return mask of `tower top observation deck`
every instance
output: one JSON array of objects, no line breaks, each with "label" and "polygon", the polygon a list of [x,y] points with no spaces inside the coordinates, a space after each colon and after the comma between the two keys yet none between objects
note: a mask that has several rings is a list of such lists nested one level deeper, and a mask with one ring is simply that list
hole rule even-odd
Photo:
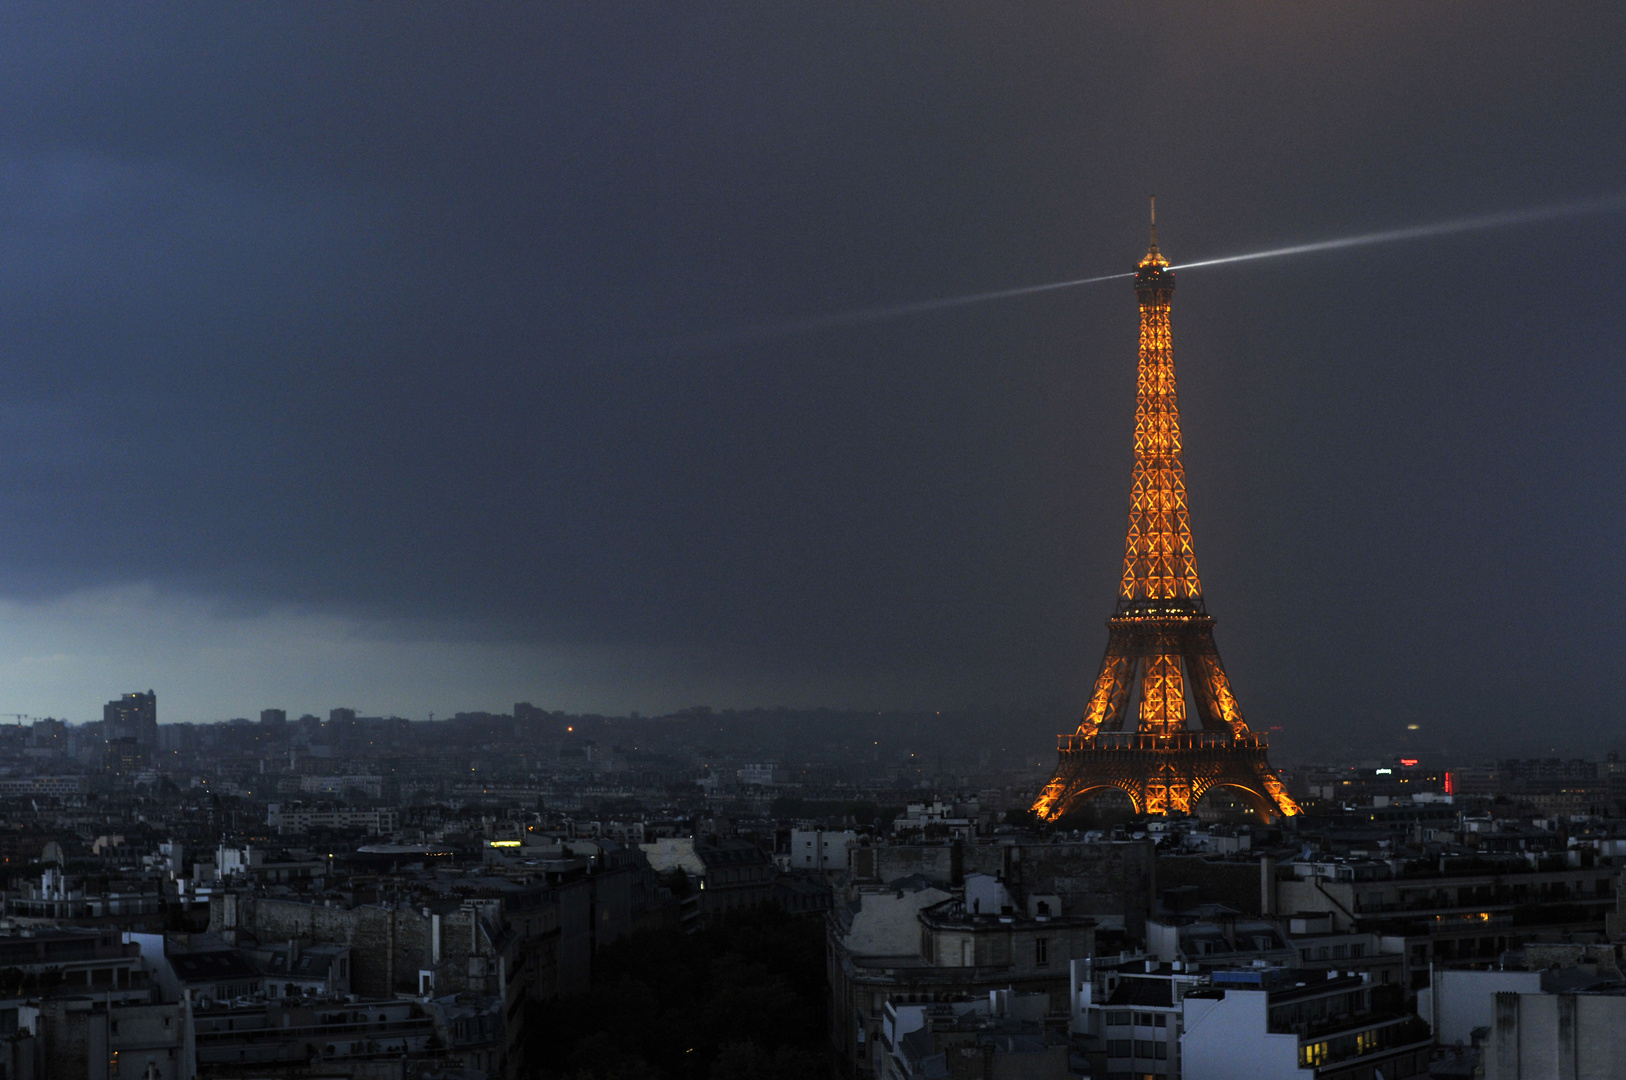
[{"label": "tower top observation deck", "polygon": [[1169,293],[1174,289],[1174,275],[1166,258],[1161,255],[1158,247],[1155,214],[1155,197],[1151,197],[1150,243],[1148,252],[1137,265],[1134,282],[1134,288],[1144,301],[1155,299],[1158,292]]}]

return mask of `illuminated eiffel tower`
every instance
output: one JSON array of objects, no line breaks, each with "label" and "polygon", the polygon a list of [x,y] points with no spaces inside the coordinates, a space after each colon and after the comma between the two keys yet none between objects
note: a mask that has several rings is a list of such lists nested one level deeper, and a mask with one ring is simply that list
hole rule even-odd
[{"label": "illuminated eiffel tower", "polygon": [[1032,808],[1040,817],[1052,821],[1109,787],[1124,791],[1140,814],[1189,813],[1206,791],[1230,786],[1264,818],[1300,813],[1267,761],[1267,740],[1248,731],[1213,640],[1214,621],[1206,612],[1194,555],[1184,475],[1170,321],[1174,276],[1157,246],[1154,200],[1149,251],[1136,268],[1134,284],[1140,312],[1135,451],[1124,568],[1105,655],[1077,732],[1060,738],[1058,769]]}]

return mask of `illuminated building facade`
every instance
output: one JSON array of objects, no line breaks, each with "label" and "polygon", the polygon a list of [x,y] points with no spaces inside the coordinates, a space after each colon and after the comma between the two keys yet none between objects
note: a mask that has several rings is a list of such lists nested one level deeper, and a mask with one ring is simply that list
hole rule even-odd
[{"label": "illuminated building facade", "polygon": [[1265,818],[1299,813],[1266,759],[1267,740],[1250,732],[1233,694],[1213,638],[1214,621],[1206,612],[1194,554],[1184,474],[1170,322],[1174,275],[1157,247],[1154,210],[1150,249],[1137,267],[1133,286],[1139,299],[1140,322],[1134,460],[1124,567],[1104,658],[1078,730],[1060,738],[1058,770],[1032,808],[1044,819],[1056,819],[1109,787],[1126,793],[1140,814],[1189,813],[1206,791],[1229,786]]},{"label": "illuminated building facade", "polygon": [[156,749],[158,740],[158,726],[156,716],[156,696],[153,690],[144,693],[136,692],[124,694],[121,698],[107,703],[104,707],[104,736],[110,740],[127,738],[136,740],[142,750]]}]

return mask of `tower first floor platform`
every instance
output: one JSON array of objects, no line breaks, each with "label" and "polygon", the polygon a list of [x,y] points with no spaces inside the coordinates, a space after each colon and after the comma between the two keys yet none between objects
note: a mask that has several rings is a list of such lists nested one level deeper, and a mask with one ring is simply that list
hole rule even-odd
[{"label": "tower first floor platform", "polygon": [[1127,794],[1138,814],[1190,813],[1203,795],[1216,788],[1232,788],[1267,821],[1299,812],[1267,761],[1267,740],[1251,734],[1234,735],[1196,731],[1169,735],[1126,733],[1061,736],[1057,772],[1034,806],[1034,812],[1051,821],[1077,809],[1108,788]]}]

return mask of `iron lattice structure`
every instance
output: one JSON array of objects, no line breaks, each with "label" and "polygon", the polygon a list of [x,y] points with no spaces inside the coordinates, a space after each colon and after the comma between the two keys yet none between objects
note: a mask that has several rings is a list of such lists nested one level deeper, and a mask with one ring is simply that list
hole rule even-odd
[{"label": "iron lattice structure", "polygon": [[1198,799],[1215,787],[1233,787],[1265,817],[1300,813],[1267,761],[1267,741],[1249,731],[1227,678],[1213,636],[1214,621],[1206,612],[1194,552],[1184,474],[1170,319],[1174,276],[1157,246],[1154,205],[1151,245],[1134,274],[1140,314],[1134,462],[1123,574],[1104,658],[1077,732],[1060,737],[1058,770],[1032,809],[1052,821],[1109,787],[1124,791],[1140,814],[1190,813]]}]

